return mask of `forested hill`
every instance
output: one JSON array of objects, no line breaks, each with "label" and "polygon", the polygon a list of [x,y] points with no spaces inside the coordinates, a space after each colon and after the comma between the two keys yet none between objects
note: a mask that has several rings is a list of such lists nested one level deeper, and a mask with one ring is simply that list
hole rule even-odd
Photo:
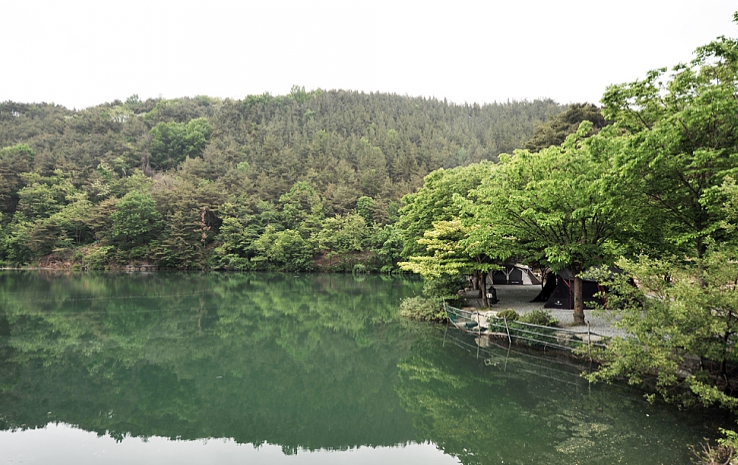
[{"label": "forested hill", "polygon": [[[7,264],[35,264],[43,256],[96,268],[138,261],[178,268],[254,269],[311,269],[315,258],[336,256],[377,249],[385,225],[393,223],[401,197],[422,185],[424,175],[440,167],[449,168],[489,159],[524,145],[539,122],[566,109],[550,100],[481,105],[458,105],[432,99],[342,91],[306,91],[296,87],[286,96],[253,95],[241,100],[224,100],[202,97],[169,100],[132,98],[77,111],[51,104],[27,104],[8,102],[0,104],[0,205],[2,216],[0,259]],[[348,225],[367,231],[351,233],[342,245],[333,242]]]}]

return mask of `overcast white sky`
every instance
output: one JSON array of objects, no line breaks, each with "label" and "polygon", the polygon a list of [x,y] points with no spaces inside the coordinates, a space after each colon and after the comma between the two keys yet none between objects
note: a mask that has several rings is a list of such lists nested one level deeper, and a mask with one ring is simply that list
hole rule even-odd
[{"label": "overcast white sky", "polygon": [[456,102],[486,102],[549,97],[561,103],[599,100],[607,85],[642,78],[647,70],[691,60],[693,50],[720,35],[738,37],[738,28],[731,19],[738,6],[736,0],[626,0],[610,1],[578,0],[538,0],[415,2],[399,0],[248,0],[170,1],[148,0],[0,0],[0,101],[53,102],[72,108],[82,108],[138,94],[142,98],[205,95],[238,98],[257,93],[286,94],[294,84],[311,89],[344,89],[435,97]]}]

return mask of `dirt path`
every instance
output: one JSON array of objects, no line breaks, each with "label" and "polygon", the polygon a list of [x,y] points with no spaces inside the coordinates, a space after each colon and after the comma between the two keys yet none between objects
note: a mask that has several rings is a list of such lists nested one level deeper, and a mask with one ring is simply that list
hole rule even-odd
[{"label": "dirt path", "polygon": [[[536,309],[543,309],[544,302],[531,302],[541,290],[541,285],[495,285],[499,302],[490,308],[494,311],[500,311],[508,309],[512,309],[521,315]],[[590,324],[591,331],[601,335],[625,337],[626,332],[612,327],[610,320],[606,315],[597,314],[592,310],[585,310],[585,318]],[[544,309],[550,312],[554,318],[560,321],[563,326],[570,326],[573,322],[573,309]],[[468,305],[478,308],[481,308],[481,301],[478,297],[478,291],[468,291],[466,294]],[[586,332],[586,326],[581,328]]]}]

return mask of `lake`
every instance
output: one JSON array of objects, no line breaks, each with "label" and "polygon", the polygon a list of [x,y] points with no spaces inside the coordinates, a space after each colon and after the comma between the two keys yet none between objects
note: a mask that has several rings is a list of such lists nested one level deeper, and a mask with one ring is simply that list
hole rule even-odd
[{"label": "lake", "polygon": [[717,426],[733,426],[726,416],[708,412],[681,412],[669,405],[645,403],[640,392],[618,385],[590,385],[578,375],[588,364],[505,346],[479,347],[475,338],[441,326],[404,321],[397,316],[401,298],[420,294],[422,283],[415,278],[368,275],[195,273],[65,273],[34,271],[0,271],[0,463],[110,464],[121,463],[183,464],[224,463],[303,464],[357,463],[410,464],[574,464],[669,464],[690,463],[690,446],[717,435]]}]

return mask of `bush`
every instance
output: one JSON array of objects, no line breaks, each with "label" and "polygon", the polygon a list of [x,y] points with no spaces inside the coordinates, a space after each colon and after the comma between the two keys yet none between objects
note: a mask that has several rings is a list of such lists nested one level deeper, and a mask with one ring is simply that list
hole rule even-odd
[{"label": "bush", "polygon": [[446,317],[445,311],[443,309],[436,300],[418,296],[403,299],[400,304],[400,317],[407,318],[423,321],[443,321]]},{"label": "bush", "polygon": [[559,321],[552,317],[552,315],[548,311],[541,309],[537,309],[530,312],[524,314],[520,317],[519,321],[521,322],[543,326],[559,326]]},{"label": "bush", "polygon": [[446,301],[455,303],[459,300],[458,291],[464,288],[463,282],[459,276],[444,275],[437,277],[424,277],[423,294],[427,296],[438,299],[446,299]]},{"label": "bush", "polygon": [[109,252],[114,248],[111,246],[91,246],[83,250],[84,255],[81,258],[83,264],[87,269],[94,270],[103,270],[108,268],[110,259]]},{"label": "bush", "polygon": [[497,318],[501,318],[505,319],[509,321],[514,321],[518,320],[520,316],[515,310],[511,309],[507,309],[497,313]]}]

